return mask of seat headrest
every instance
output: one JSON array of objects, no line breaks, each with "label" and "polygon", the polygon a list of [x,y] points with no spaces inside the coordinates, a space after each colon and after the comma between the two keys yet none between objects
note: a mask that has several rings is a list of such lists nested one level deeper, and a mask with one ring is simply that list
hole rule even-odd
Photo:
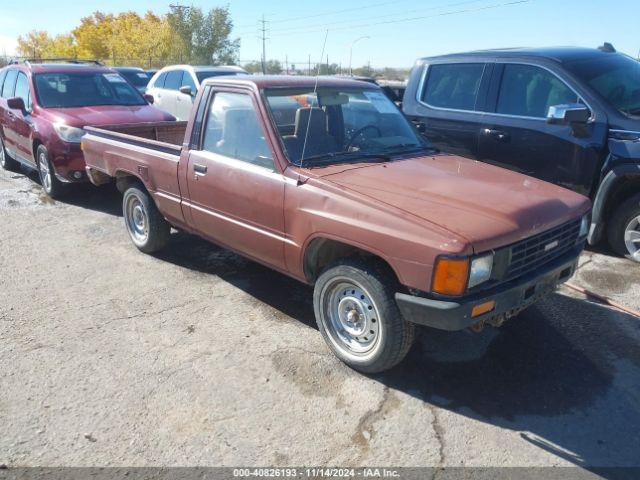
[{"label": "seat headrest", "polygon": [[298,109],[296,113],[295,128],[295,137],[304,137],[308,127],[310,131],[310,135],[313,134],[317,135],[320,134],[327,135],[327,120],[326,113],[321,108],[315,107],[304,107]]}]

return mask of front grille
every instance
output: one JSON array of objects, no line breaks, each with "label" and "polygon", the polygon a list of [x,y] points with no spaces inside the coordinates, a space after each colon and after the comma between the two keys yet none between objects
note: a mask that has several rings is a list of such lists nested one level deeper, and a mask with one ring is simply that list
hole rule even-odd
[{"label": "front grille", "polygon": [[[581,223],[581,219],[577,219],[564,224],[514,244],[510,248],[510,259],[504,280],[510,280],[519,277],[537,269],[547,263],[563,255],[575,247],[578,237]],[[557,245],[551,247],[556,241]]]}]

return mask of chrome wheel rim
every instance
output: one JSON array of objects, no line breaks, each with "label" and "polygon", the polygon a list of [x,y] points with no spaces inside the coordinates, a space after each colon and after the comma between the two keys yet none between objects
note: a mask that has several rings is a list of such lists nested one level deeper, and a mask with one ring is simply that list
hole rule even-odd
[{"label": "chrome wheel rim", "polygon": [[51,177],[51,173],[48,161],[44,153],[40,153],[39,158],[38,164],[38,168],[41,180],[42,185],[46,192],[50,192],[52,183]]},{"label": "chrome wheel rim", "polygon": [[135,242],[139,244],[143,244],[146,242],[148,235],[148,219],[145,207],[139,198],[135,194],[128,197],[125,207],[125,217],[128,231]]},{"label": "chrome wheel rim", "polygon": [[378,309],[370,295],[362,286],[350,279],[341,277],[334,279],[324,287],[322,296],[323,300],[322,305],[323,313],[321,321],[327,334],[333,345],[348,354],[360,357],[371,355],[380,343],[381,329]]},{"label": "chrome wheel rim", "polygon": [[624,238],[626,247],[628,251],[634,260],[640,261],[640,216],[638,216],[631,220],[625,229]]}]

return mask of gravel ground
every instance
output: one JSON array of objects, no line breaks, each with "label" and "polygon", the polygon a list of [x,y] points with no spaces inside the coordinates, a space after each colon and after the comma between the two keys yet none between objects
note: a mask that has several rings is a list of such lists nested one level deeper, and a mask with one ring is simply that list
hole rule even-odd
[{"label": "gravel ground", "polygon": [[[48,200],[30,176],[0,171],[0,366],[0,464],[11,466],[216,466],[259,465],[528,466],[573,465],[583,466],[640,466],[640,320],[564,289],[529,309],[499,330],[489,328],[478,334],[421,330],[415,347],[402,365],[384,375],[364,376],[345,367],[328,352],[314,324],[310,288],[192,236],[175,234],[167,251],[158,256],[141,255],[128,240],[120,214],[120,196],[111,189],[82,189],[62,203]],[[640,310],[640,266],[596,251],[585,252],[580,270],[573,282]]]}]

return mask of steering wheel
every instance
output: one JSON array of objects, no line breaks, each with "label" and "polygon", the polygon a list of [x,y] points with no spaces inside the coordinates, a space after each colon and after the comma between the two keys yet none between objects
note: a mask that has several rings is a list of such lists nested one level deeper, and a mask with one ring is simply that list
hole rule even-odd
[{"label": "steering wheel", "polygon": [[353,133],[346,145],[345,150],[349,150],[350,147],[352,147],[354,142],[356,138],[364,132],[369,129],[374,129],[377,131],[378,137],[382,137],[382,133],[379,127],[375,125],[371,124],[369,124],[362,127],[360,128]]}]

